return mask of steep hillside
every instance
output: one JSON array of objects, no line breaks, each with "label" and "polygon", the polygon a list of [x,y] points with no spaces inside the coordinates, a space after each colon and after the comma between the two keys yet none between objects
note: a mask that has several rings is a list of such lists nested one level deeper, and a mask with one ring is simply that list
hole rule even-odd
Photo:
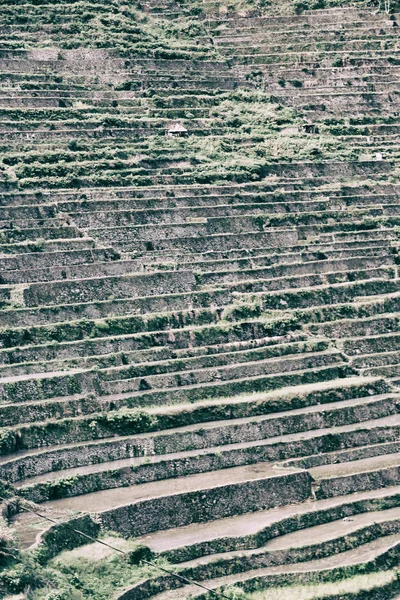
[{"label": "steep hillside", "polygon": [[230,3],[151,0],[147,2],[93,1],[3,0],[0,19],[0,404],[0,597],[36,600],[157,600],[229,598],[239,600],[386,600],[399,598],[400,490],[400,279],[399,96],[400,51],[396,2],[321,0],[234,0]]}]

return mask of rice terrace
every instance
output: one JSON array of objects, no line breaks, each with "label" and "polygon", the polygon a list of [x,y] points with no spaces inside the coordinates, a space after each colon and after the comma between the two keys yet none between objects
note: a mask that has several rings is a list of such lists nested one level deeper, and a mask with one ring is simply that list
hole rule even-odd
[{"label": "rice terrace", "polygon": [[400,600],[400,0],[0,0],[0,599],[21,600]]}]

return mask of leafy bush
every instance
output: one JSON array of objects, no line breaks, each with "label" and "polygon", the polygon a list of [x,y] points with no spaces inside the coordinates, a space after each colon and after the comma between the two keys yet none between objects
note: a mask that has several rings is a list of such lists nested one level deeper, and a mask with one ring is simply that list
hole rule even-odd
[{"label": "leafy bush", "polygon": [[138,544],[134,549],[130,551],[129,556],[129,563],[135,565],[139,565],[143,561],[151,561],[154,557],[153,553],[149,547],[143,544]]}]

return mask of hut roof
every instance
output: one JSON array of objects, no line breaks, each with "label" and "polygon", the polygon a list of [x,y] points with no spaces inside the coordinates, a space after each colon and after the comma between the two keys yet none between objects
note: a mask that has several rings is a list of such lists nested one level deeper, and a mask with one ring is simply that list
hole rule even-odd
[{"label": "hut roof", "polygon": [[187,132],[187,130],[182,124],[178,123],[175,123],[168,127],[168,132],[178,133],[179,132]]}]

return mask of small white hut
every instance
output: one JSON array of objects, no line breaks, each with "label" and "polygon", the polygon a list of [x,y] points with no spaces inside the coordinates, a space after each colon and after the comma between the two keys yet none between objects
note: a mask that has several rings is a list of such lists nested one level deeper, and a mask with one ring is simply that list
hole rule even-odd
[{"label": "small white hut", "polygon": [[187,137],[188,135],[188,131],[182,124],[178,123],[174,123],[168,128],[166,133],[167,137]]}]

